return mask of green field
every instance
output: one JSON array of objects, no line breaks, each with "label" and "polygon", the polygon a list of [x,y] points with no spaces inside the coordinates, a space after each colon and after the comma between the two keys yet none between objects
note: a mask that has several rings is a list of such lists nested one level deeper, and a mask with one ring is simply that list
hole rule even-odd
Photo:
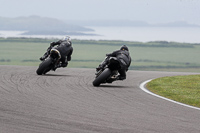
[{"label": "green field", "polygon": [[[116,41],[106,41],[100,40],[102,41],[86,40],[72,40],[74,51],[72,56],[72,60],[69,64],[69,67],[82,68],[94,68],[100,63],[101,63],[107,53],[109,53],[120,48],[121,45],[126,44],[129,48],[132,59],[132,63],[130,69],[135,70],[145,70],[168,71],[175,71],[196,72],[200,72],[200,60],[199,56],[200,52],[200,44],[179,43],[175,42],[164,42],[166,41],[148,42],[144,43],[140,42]],[[49,43],[53,41],[57,41],[57,39],[22,38],[21,38],[0,38],[0,65],[23,65],[38,66],[40,62],[39,59],[44,53],[49,45]]]},{"label": "green field", "polygon": [[182,76],[166,77],[155,79],[150,82],[147,84],[147,88],[152,92],[154,93],[170,99],[193,106],[200,107],[200,75],[190,75],[188,76]]}]

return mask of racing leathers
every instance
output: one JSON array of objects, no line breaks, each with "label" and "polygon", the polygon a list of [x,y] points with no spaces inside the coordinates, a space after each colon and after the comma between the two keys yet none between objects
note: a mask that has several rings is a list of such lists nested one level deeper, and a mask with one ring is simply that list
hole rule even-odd
[{"label": "racing leathers", "polygon": [[[56,49],[60,52],[61,56],[61,64],[60,64],[57,66],[55,66],[54,70],[59,67],[66,67],[68,65],[68,61],[71,61],[71,56],[73,52],[73,49],[71,41],[62,40],[58,40],[60,41],[50,43],[50,47],[48,47],[47,52],[39,59],[42,61],[47,58],[50,53],[50,52],[52,48]],[[57,45],[57,47],[53,47],[55,46]]]},{"label": "racing leathers", "polygon": [[[129,67],[131,63],[131,58],[129,52],[130,51],[124,50],[117,50],[109,54],[106,54],[106,56],[111,57],[116,57],[120,63],[120,69],[118,71],[120,75],[118,76],[116,80],[122,80],[126,79],[126,72],[127,72]],[[109,58],[106,58],[106,59],[103,63],[99,65],[99,68],[101,68],[108,64]]]}]

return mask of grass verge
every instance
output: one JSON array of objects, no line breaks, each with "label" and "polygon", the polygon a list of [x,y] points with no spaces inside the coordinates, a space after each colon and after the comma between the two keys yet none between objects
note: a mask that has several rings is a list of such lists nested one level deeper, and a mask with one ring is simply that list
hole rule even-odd
[{"label": "grass verge", "polygon": [[176,101],[190,105],[197,107],[200,107],[200,75],[191,75],[187,76],[182,76],[166,77],[155,79],[150,82],[147,84],[147,88],[152,92],[159,95]]}]

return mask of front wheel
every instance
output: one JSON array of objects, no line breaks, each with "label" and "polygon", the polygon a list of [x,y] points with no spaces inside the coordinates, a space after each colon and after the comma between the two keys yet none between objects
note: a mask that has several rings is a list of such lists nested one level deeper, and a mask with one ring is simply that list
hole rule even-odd
[{"label": "front wheel", "polygon": [[52,60],[53,59],[49,58],[45,60],[39,65],[39,67],[36,72],[38,75],[41,75],[46,73],[51,70],[51,66]]},{"label": "front wheel", "polygon": [[98,86],[106,80],[111,74],[111,70],[107,68],[108,69],[106,69],[97,77],[96,78],[93,82],[93,86]]}]

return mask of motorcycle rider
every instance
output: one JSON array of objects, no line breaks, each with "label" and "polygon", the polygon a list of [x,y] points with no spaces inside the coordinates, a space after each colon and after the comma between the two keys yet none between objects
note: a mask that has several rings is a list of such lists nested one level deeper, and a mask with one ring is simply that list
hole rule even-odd
[{"label": "motorcycle rider", "polygon": [[[60,64],[54,67],[56,68],[52,69],[55,71],[57,68],[62,67],[67,67],[68,63],[68,61],[71,61],[71,56],[73,52],[73,49],[71,39],[69,36],[65,36],[63,39],[56,42],[52,42],[50,43],[50,47],[48,47],[47,52],[39,59],[42,61],[46,59],[49,55],[51,50],[53,47],[56,49],[60,52],[61,56],[61,64]],[[56,46],[57,44],[57,47],[55,47],[53,46]]]},{"label": "motorcycle rider", "polygon": [[[124,46],[121,46],[120,50],[117,50],[109,54],[106,54],[106,56],[111,57],[116,57],[120,63],[120,67],[121,67],[118,71],[120,75],[114,80],[122,80],[126,79],[126,72],[127,72],[129,67],[131,63],[131,58],[130,56],[128,47],[126,45],[122,45]],[[96,67],[97,71],[105,67],[109,62],[109,58],[106,58],[106,60],[100,64],[98,68],[97,69]]]}]

